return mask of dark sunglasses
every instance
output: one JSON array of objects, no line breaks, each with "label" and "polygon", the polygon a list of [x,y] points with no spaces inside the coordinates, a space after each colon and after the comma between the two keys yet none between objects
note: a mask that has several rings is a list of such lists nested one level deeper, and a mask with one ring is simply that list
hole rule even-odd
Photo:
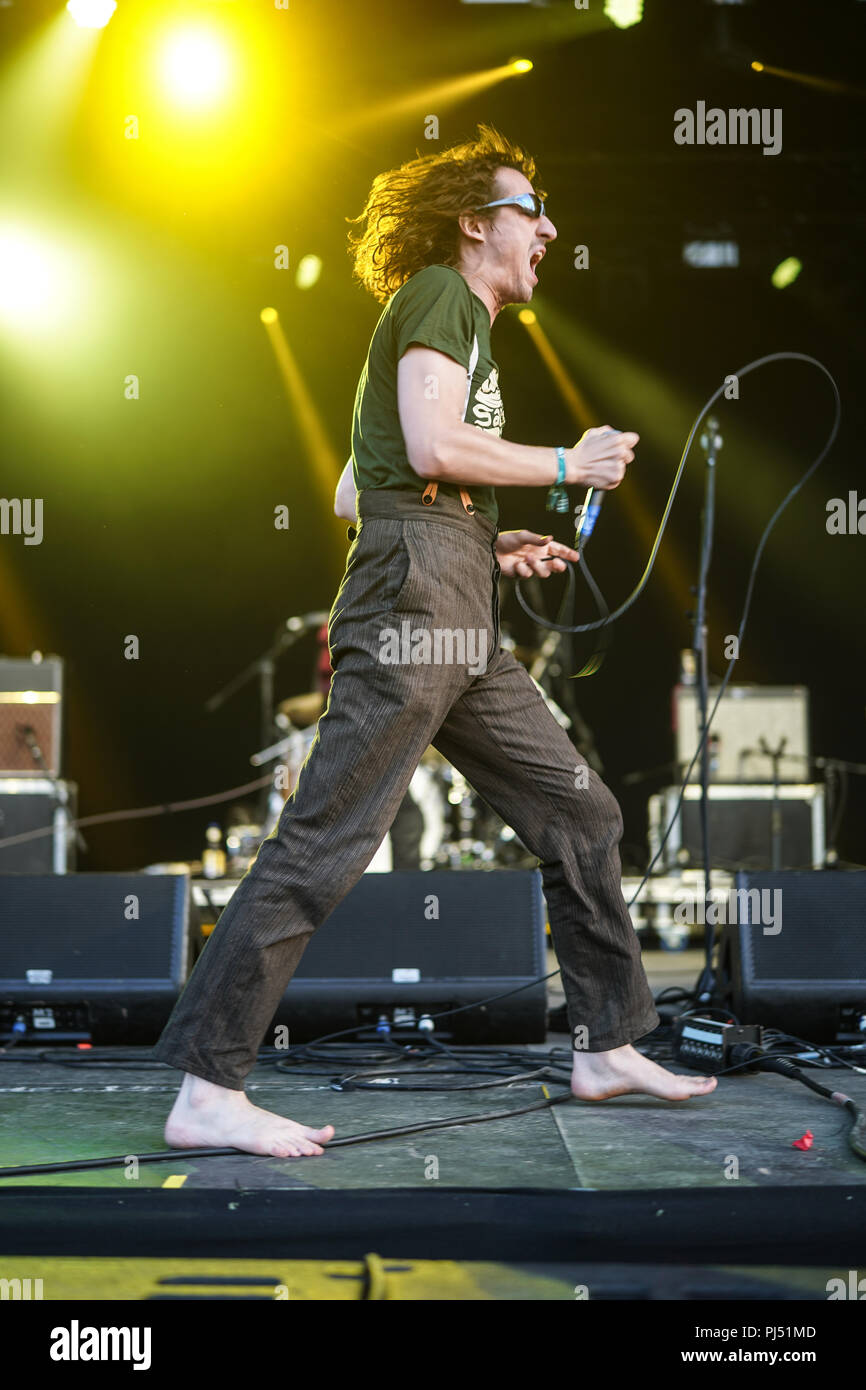
[{"label": "dark sunglasses", "polygon": [[476,212],[505,205],[514,205],[531,217],[538,219],[545,215],[545,203],[534,193],[527,193],[494,201],[475,209]]}]

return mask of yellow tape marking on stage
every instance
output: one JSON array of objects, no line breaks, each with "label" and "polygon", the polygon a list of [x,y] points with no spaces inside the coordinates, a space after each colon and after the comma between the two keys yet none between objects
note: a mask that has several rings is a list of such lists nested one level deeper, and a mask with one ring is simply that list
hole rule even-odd
[{"label": "yellow tape marking on stage", "polygon": [[285,1302],[360,1301],[370,1297],[391,1301],[423,1301],[560,1300],[573,1302],[573,1280],[531,1274],[498,1263],[430,1261],[376,1256],[372,1280],[370,1261],[344,1260],[312,1261],[97,1257],[39,1256],[0,1256],[0,1278],[7,1280],[5,1298],[53,1301],[121,1301],[233,1299]]},{"label": "yellow tape marking on stage", "polygon": [[167,1178],[162,1185],[163,1188],[181,1188],[187,1180],[189,1174],[181,1174],[179,1175],[172,1175]]}]

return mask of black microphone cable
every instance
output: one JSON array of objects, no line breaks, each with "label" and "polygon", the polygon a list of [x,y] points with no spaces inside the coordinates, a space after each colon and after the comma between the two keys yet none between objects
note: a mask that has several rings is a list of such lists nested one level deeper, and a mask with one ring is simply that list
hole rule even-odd
[{"label": "black microphone cable", "polygon": [[866,1160],[866,1117],[861,1109],[851,1097],[839,1090],[833,1090],[808,1076],[787,1056],[771,1056],[753,1044],[737,1044],[732,1049],[731,1056],[736,1065],[750,1065],[760,1070],[774,1072],[789,1079],[797,1080],[817,1094],[845,1109],[851,1117],[852,1123],[848,1132],[848,1145],[857,1157]]},{"label": "black microphone cable", "polygon": [[[572,625],[556,623],[532,610],[521,592],[520,580],[516,581],[515,592],[521,607],[534,622],[548,630],[571,634],[594,631],[614,623],[632,606],[643,591],[652,572],[694,437],[707,413],[725,391],[728,377],[700,410],[694,421],[686,441],[643,574],[632,592],[617,609],[593,622]],[[751,573],[742,627],[747,619],[755,573],[769,534],[782,512],[810,478],[824,459],[835,441],[841,420],[841,399],[839,389],[830,371],[818,360],[806,354],[792,351],[773,353],[749,363],[733,374],[738,379],[770,363],[788,360],[803,361],[817,368],[829,381],[834,395],[835,409],[833,425],[823,448],[810,466],[785,497],[767,524],[759,543]],[[565,561],[568,574],[567,602],[572,604],[575,590],[573,562]],[[582,556],[581,563],[597,604],[597,590]]]},{"label": "black microphone cable", "polygon": [[[678,817],[692,771],[700,755],[714,718],[737,663],[749,616],[758,567],[769,537],[781,514],[814,474],[835,443],[841,421],[841,398],[838,386],[830,371],[817,359],[799,352],[786,351],[771,354],[751,362],[734,374],[738,379],[769,363],[788,360],[802,361],[817,368],[827,379],[832,389],[835,409],[832,426],[823,447],[807,469],[782,500],[768,521],[760,538],[751,567],[736,643],[737,655],[730,658],[715,700],[682,783],[677,801],[658,847],[628,905],[633,907],[660,857]],[[710,397],[696,417],[685,444],[646,567],[637,586],[619,608],[605,618],[584,625],[562,625],[553,623],[530,610],[516,584],[516,592],[521,605],[533,620],[550,629],[566,633],[593,631],[613,623],[631,607],[645,587],[653,567],[692,443],[702,420],[725,389],[726,381]],[[569,591],[566,599],[570,602],[575,590],[572,562],[564,561],[568,568]],[[581,556],[582,567],[589,573]]]}]

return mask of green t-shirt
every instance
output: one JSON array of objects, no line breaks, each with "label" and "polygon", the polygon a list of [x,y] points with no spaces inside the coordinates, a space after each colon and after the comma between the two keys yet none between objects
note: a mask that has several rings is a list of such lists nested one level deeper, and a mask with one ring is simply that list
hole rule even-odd
[{"label": "green t-shirt", "polygon": [[[391,297],[378,322],[356,392],[352,430],[353,477],[357,490],[385,488],[424,486],[408,460],[399,417],[397,387],[397,364],[410,345],[419,344],[440,351],[459,363],[467,374],[476,342],[477,353],[465,421],[501,437],[504,419],[497,367],[490,354],[490,319],[488,310],[456,269],[436,263],[416,273]],[[497,523],[498,508],[493,487],[465,484],[478,513]],[[440,490],[459,495],[460,485],[441,483]]]}]

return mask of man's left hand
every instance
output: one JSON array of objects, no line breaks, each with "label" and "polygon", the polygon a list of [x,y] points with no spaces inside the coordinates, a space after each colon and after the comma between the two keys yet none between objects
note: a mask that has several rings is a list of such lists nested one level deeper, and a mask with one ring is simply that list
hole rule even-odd
[{"label": "man's left hand", "polygon": [[529,578],[534,574],[545,577],[552,572],[562,572],[566,569],[565,560],[578,563],[579,557],[578,552],[563,544],[553,541],[552,537],[539,535],[528,530],[519,530],[500,533],[497,539],[495,551],[503,575],[510,577]]}]

